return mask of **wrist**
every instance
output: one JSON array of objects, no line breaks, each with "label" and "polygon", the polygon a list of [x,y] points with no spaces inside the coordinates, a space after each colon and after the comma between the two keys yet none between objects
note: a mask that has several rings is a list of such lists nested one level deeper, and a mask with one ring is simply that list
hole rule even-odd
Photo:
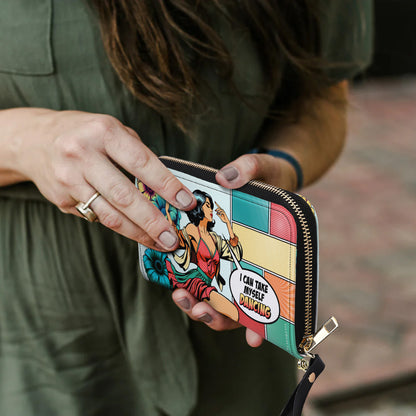
[{"label": "wrist", "polygon": [[57,113],[56,111],[39,108],[17,108],[5,110],[2,114],[2,118],[1,123],[5,128],[2,139],[7,147],[7,152],[8,160],[2,160],[2,167],[9,170],[13,175],[13,182],[33,181],[37,171],[42,163],[42,155],[38,152],[43,146],[52,129],[51,122],[51,116]]},{"label": "wrist", "polygon": [[285,151],[274,149],[268,149],[261,147],[257,147],[259,148],[254,148],[249,151],[249,153],[261,153],[270,155],[276,158],[280,159],[286,163],[286,165],[290,166],[295,175],[294,178],[295,178],[293,186],[293,189],[298,190],[302,188],[304,183],[303,173],[303,169],[298,161],[294,156],[289,153]]},{"label": "wrist", "polygon": [[20,167],[21,163],[21,153],[25,150],[24,141],[25,135],[21,128],[26,122],[25,118],[21,118],[22,110],[23,109],[17,108],[15,109],[5,109],[0,112],[0,124],[2,127],[2,131],[0,137],[0,146],[2,150],[0,157],[0,182],[1,186],[4,186],[29,180],[23,172]]}]

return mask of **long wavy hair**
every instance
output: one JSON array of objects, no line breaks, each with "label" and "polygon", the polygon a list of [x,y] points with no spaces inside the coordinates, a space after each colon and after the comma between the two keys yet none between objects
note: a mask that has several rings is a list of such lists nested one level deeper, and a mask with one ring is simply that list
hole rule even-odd
[{"label": "long wavy hair", "polygon": [[282,63],[286,61],[286,69],[293,79],[290,92],[281,94],[284,100],[317,93],[324,81],[321,69],[322,63],[319,57],[319,32],[317,0],[90,0],[98,11],[103,40],[108,56],[120,79],[137,98],[163,116],[167,116],[181,129],[185,131],[191,114],[195,114],[195,104],[200,101],[201,81],[199,77],[200,64],[207,63],[213,65],[219,75],[232,84],[233,70],[233,59],[222,38],[216,31],[213,24],[220,14],[236,27],[248,30],[257,47],[262,66],[268,82],[264,89],[276,88],[281,77]]}]

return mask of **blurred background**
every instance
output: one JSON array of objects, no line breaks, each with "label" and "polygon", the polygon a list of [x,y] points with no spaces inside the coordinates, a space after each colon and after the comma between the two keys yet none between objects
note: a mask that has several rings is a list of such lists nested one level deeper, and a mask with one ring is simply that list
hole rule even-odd
[{"label": "blurred background", "polygon": [[372,66],[351,85],[347,145],[339,161],[326,177],[316,185],[305,189],[302,193],[312,201],[317,210],[320,224],[320,291],[319,324],[334,314],[340,324],[340,329],[318,348],[328,367],[311,391],[311,398],[305,414],[313,416],[340,415],[416,416],[416,27],[414,20],[416,13],[416,0],[375,0],[375,51]]}]

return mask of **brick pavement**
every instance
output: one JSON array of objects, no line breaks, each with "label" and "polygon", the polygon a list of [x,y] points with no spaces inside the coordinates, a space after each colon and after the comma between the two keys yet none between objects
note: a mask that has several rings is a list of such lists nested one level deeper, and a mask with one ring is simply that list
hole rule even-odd
[{"label": "brick pavement", "polygon": [[352,88],[348,140],[344,153],[337,164],[324,179],[302,192],[314,203],[318,213],[320,225],[320,323],[335,314],[340,323],[340,329],[318,349],[327,364],[326,371],[312,390],[312,398],[317,399],[356,389],[410,374],[416,374],[416,180],[416,77],[402,79],[366,82]]}]

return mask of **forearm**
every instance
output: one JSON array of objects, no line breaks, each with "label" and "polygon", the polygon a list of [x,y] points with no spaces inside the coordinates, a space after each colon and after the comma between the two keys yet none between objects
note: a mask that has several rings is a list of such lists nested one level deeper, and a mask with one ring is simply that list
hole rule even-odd
[{"label": "forearm", "polygon": [[235,237],[235,235],[230,222],[228,220],[227,224],[227,228],[229,233],[230,239],[231,240],[233,240]]},{"label": "forearm", "polygon": [[[296,121],[282,125],[276,121],[271,121],[266,125],[259,142],[260,146],[270,149],[282,150],[290,154],[297,159],[303,171],[304,185],[311,184],[322,176],[334,163],[343,149],[346,135],[347,83],[343,82],[332,87],[326,92],[325,97],[311,99],[300,104]],[[282,175],[282,180],[286,180],[285,188],[290,189],[296,189],[296,177],[294,169],[289,162],[282,160],[282,168],[291,174]]]}]

